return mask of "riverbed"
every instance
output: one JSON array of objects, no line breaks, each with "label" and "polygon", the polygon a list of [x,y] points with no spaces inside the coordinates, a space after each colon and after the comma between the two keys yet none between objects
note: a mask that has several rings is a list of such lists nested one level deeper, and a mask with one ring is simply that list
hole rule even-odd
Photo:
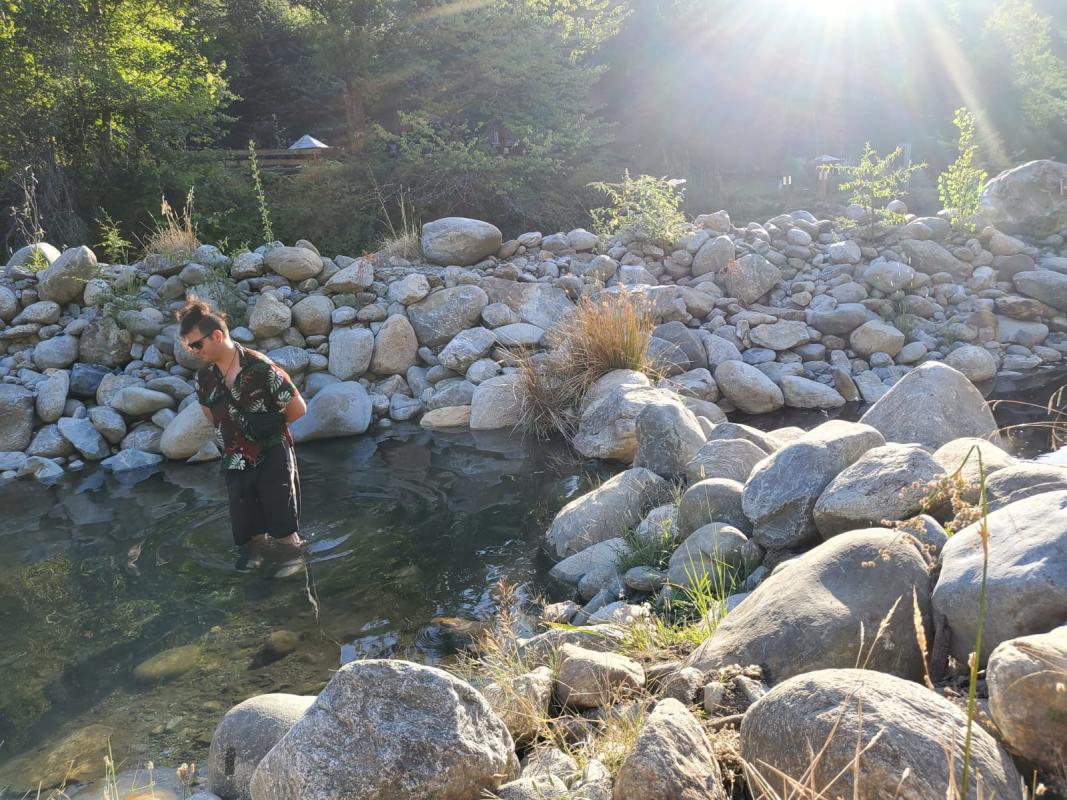
[{"label": "riverbed", "polygon": [[[313,443],[300,448],[304,532],[310,542],[304,558],[269,552],[250,564],[233,548],[219,464],[169,464],[149,473],[119,477],[95,467],[51,487],[22,481],[0,486],[1,540],[7,551],[0,567],[0,662],[6,673],[0,704],[0,795],[22,796],[23,791],[101,776],[109,746],[119,767],[204,760],[212,731],[226,709],[249,696],[266,692],[317,693],[341,663],[360,657],[399,656],[434,664],[449,656],[493,606],[493,590],[502,580],[530,596],[543,590],[548,565],[539,549],[544,532],[558,508],[617,470],[619,466],[581,460],[561,442],[539,442],[499,433],[434,433],[400,425],[370,436]],[[995,411],[1002,426],[1041,421],[1052,389],[1019,385],[1002,386]],[[1067,448],[1058,451],[1047,427],[1021,427],[1011,432],[1012,449],[1023,457],[1067,463]],[[769,430],[786,425],[813,427],[828,418],[824,412],[790,413],[738,420]],[[834,415],[857,420],[863,409],[848,406]]]}]

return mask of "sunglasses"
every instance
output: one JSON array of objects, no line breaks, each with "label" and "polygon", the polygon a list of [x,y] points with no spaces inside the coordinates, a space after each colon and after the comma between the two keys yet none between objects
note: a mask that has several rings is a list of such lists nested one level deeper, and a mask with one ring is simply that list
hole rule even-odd
[{"label": "sunglasses", "polygon": [[206,339],[210,338],[212,334],[210,333],[192,342],[188,342],[186,346],[192,350],[199,351],[203,348],[203,343]]}]

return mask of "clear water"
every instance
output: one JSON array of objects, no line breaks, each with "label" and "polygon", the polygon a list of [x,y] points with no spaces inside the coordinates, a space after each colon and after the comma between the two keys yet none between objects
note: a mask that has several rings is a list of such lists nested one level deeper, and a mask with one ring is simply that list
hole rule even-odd
[{"label": "clear water", "polygon": [[[410,429],[382,435],[300,446],[304,532],[311,539],[306,568],[272,556],[249,572],[238,572],[218,465],[170,465],[139,481],[118,479],[98,468],[51,488],[24,481],[0,487],[0,544],[5,552],[0,569],[0,662],[5,676],[0,693],[0,789],[19,797],[23,789],[100,775],[109,738],[116,762],[138,765],[151,758],[168,764],[203,759],[212,730],[225,709],[247,697],[269,691],[316,693],[341,662],[363,655],[402,654],[431,662],[448,652],[453,643],[448,624],[430,624],[434,617],[477,619],[489,611],[493,586],[500,580],[537,588],[547,569],[538,552],[544,529],[557,509],[597,478],[596,466],[583,465],[558,444],[537,444],[492,434],[436,434]],[[160,652],[195,644],[190,670],[162,683],[135,680],[134,667]],[[264,645],[277,630],[294,651],[283,656]]]},{"label": "clear water", "polygon": [[[303,489],[303,530],[312,540],[306,568],[271,559],[249,572],[237,571],[219,465],[169,465],[146,478],[122,480],[96,468],[50,488],[25,481],[0,486],[0,652],[0,797],[20,797],[28,789],[100,776],[109,742],[118,765],[138,768],[150,759],[170,765],[204,759],[213,729],[227,707],[263,692],[315,693],[340,663],[360,656],[399,654],[433,663],[454,645],[448,623],[432,623],[435,617],[478,619],[490,611],[493,586],[500,580],[539,589],[548,567],[538,552],[544,531],[558,508],[616,467],[579,461],[567,447],[481,433],[434,434],[410,428],[370,437],[315,443],[298,448]],[[1043,420],[1052,389],[1010,386],[992,397],[1008,400],[995,411],[1001,425],[1015,425],[1010,444],[1020,456],[1067,464],[1067,456],[1046,427],[1024,427]],[[146,683],[133,677],[136,666],[159,653],[195,644],[187,671],[162,683]],[[811,428],[829,415],[796,411],[742,420],[767,430],[791,424]],[[289,644],[284,655],[265,646],[272,633]],[[855,420],[863,411],[849,406],[833,416]]]}]

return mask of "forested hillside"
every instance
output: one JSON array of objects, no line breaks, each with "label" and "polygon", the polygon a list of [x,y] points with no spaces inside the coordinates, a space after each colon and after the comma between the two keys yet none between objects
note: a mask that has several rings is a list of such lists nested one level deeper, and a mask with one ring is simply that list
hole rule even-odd
[{"label": "forested hillside", "polygon": [[[931,175],[954,156],[953,109],[965,104],[978,118],[981,160],[991,173],[1018,160],[1067,155],[1067,8],[1056,0],[882,0],[860,4],[782,0],[521,0],[303,0],[6,0],[0,4],[0,169],[4,207],[22,207],[31,169],[42,228],[55,244],[100,243],[102,221],[114,220],[128,239],[144,235],[163,194],[176,204],[194,186],[196,218],[203,240],[255,245],[262,238],[256,197],[247,167],[225,165],[222,150],[283,148],[307,133],[338,149],[329,157],[294,173],[263,175],[277,238],[308,237],[329,251],[359,252],[400,221],[401,205],[418,220],[458,213],[492,220],[506,230],[573,228],[601,198],[587,184],[617,178],[624,170],[687,178],[690,211],[728,207],[737,219],[761,210],[760,196],[773,193],[779,175],[799,172],[815,155],[854,156],[868,139],[882,151],[909,142],[913,158],[929,162]],[[26,237],[5,213],[2,250],[15,249]]]}]

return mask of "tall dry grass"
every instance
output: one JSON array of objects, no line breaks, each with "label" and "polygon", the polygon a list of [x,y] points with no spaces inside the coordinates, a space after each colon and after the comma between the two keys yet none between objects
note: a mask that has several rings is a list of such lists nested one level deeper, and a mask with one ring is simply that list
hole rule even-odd
[{"label": "tall dry grass", "polygon": [[523,354],[518,357],[519,380],[518,391],[522,407],[524,428],[540,436],[546,436],[559,432],[571,437],[576,430],[582,401],[591,386],[606,373],[619,369],[628,369],[658,377],[658,372],[647,356],[647,346],[655,324],[646,297],[637,293],[603,293],[597,298],[582,297],[573,312],[560,321],[547,336],[547,356]]},{"label": "tall dry grass", "polygon": [[170,205],[165,196],[161,199],[161,218],[156,220],[155,227],[141,243],[146,254],[159,254],[174,262],[188,260],[200,244],[197,238],[196,228],[193,221],[194,191],[191,187],[187,194],[183,208],[179,211]]}]

